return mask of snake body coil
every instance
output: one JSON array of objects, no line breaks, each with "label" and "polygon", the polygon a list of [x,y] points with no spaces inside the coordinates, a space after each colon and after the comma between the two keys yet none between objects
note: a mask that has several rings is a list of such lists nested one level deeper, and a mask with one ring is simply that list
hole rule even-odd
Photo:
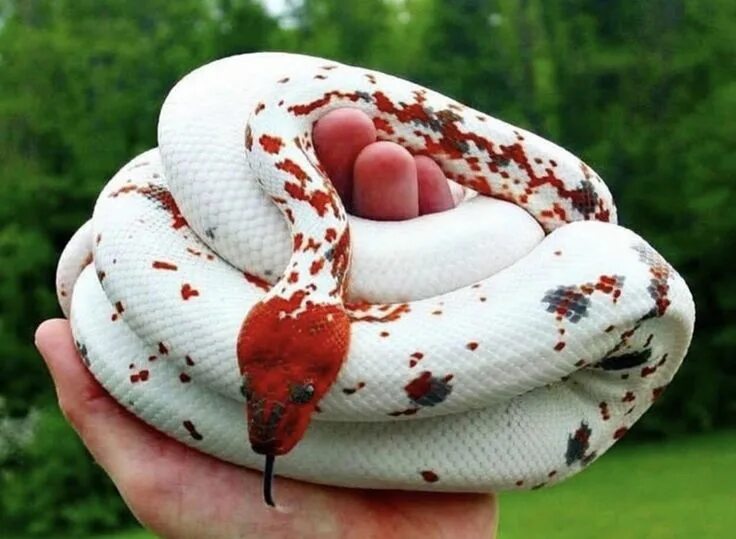
[{"label": "snake body coil", "polygon": [[[680,365],[693,334],[694,306],[686,283],[658,253],[635,233],[618,226],[611,195],[596,173],[570,153],[537,136],[466,107],[439,94],[385,74],[305,56],[263,53],[226,58],[195,70],[176,85],[164,103],[159,124],[159,147],[136,157],[113,177],[99,196],[92,219],[77,232],[60,258],[57,282],[60,304],[70,318],[80,354],[93,374],[119,402],[149,424],[183,442],[225,460],[261,469],[262,454],[279,455],[279,474],[308,481],[353,487],[459,491],[483,491],[540,487],[580,471],[621,437],[661,393]],[[449,178],[481,194],[451,210],[400,223],[370,221],[348,215],[319,165],[311,140],[312,125],[328,111],[340,107],[360,108],[372,118],[380,137],[435,159]]]}]

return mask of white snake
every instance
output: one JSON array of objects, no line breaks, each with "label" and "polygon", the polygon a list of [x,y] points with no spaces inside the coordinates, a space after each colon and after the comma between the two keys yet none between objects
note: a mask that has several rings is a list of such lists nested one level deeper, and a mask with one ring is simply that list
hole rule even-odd
[{"label": "white snake", "polygon": [[[385,74],[305,56],[261,52],[222,59],[195,70],[176,85],[163,105],[158,130],[159,147],[134,158],[111,179],[97,200],[92,219],[76,233],[60,258],[57,281],[58,296],[86,365],[112,396],[143,420],[180,441],[225,460],[253,468],[263,468],[263,454],[279,455],[278,474],[313,482],[355,487],[479,492],[538,487],[558,481],[582,469],[620,438],[668,385],[690,345],[695,309],[686,283],[653,248],[633,232],[616,225],[615,207],[602,180],[575,156],[540,137],[466,107],[442,95]],[[330,109],[357,107],[372,117],[381,139],[397,142],[413,153],[430,155],[451,179],[482,194],[449,211],[404,222],[376,222],[347,215],[316,158],[311,137],[313,124]]]}]

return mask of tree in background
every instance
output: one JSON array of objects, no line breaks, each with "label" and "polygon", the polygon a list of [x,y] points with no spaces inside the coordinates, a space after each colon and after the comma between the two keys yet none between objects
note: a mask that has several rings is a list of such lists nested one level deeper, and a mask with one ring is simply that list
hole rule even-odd
[{"label": "tree in background", "polygon": [[[256,0],[152,0],[142,3],[119,0],[0,0],[0,359],[0,521],[18,530],[47,537],[53,529],[77,533],[117,527],[131,520],[110,483],[93,464],[56,409],[52,387],[31,342],[38,321],[59,314],[53,291],[53,275],[59,252],[73,231],[88,217],[99,189],[129,159],[154,145],[159,107],[173,83],[191,69],[215,58],[241,52],[277,49],[319,55],[384,70],[432,87],[470,105],[560,142],[594,166],[615,192],[622,223],[645,236],[686,276],[699,307],[695,342],[675,384],[632,433],[639,438],[733,426],[736,408],[736,325],[736,283],[728,271],[736,261],[735,158],[733,150],[736,83],[733,73],[736,27],[736,4],[730,0],[654,0],[647,2],[584,0],[372,0],[347,4],[339,0],[290,0],[287,12],[276,18]],[[36,434],[29,446],[6,429],[9,418],[34,417]]]},{"label": "tree in background", "polygon": [[212,58],[215,26],[203,2],[192,0],[173,2],[158,0],[144,3],[84,0],[6,2],[0,40],[0,151],[2,155],[0,193],[0,391],[4,415],[22,416],[32,409],[41,409],[35,442],[23,450],[0,453],[0,521],[6,526],[48,537],[57,528],[80,534],[90,529],[115,527],[128,515],[108,479],[94,466],[55,408],[50,380],[31,345],[34,328],[43,317],[58,316],[53,290],[55,260],[69,235],[88,217],[100,186],[129,158],[154,145],[159,106],[171,85],[188,70]]}]

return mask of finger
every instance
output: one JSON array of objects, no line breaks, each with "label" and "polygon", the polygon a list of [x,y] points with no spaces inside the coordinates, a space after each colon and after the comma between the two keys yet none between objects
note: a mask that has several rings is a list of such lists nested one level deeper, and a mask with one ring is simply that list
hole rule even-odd
[{"label": "finger", "polygon": [[402,220],[419,216],[417,174],[417,169],[413,158],[407,150],[397,144],[389,142],[376,142],[363,149],[355,160],[353,183],[353,212],[357,215],[367,218],[379,220]]},{"label": "finger", "polygon": [[453,197],[447,179],[437,163],[427,156],[414,156],[417,170],[418,190],[418,202],[420,215],[444,211],[448,210],[454,207]]},{"label": "finger", "polygon": [[328,113],[317,122],[313,131],[313,138],[316,151],[321,163],[346,206],[349,206],[352,199],[352,186],[353,164],[360,151],[369,144],[376,140],[376,130],[371,120],[367,115],[356,109],[345,108],[332,111]]},{"label": "finger", "polygon": [[113,476],[121,472],[127,464],[127,457],[142,445],[154,445],[160,435],[137,420],[108,395],[83,364],[75,347],[68,321],[60,319],[43,322],[36,331],[35,342],[49,369],[55,385],[60,408],[79,435],[98,463]]}]

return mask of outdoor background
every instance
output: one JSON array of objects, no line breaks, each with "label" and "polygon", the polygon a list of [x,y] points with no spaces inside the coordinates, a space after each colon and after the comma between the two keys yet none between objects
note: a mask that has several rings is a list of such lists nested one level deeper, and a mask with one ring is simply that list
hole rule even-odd
[{"label": "outdoor background", "polygon": [[136,525],[107,478],[92,461],[58,411],[50,379],[32,344],[33,330],[42,319],[60,315],[53,290],[55,263],[68,237],[89,216],[98,190],[130,158],[154,145],[158,110],[169,88],[188,71],[217,57],[259,50],[297,51],[364,65],[408,78],[562,144],[593,166],[609,184],[617,200],[621,223],[644,236],[684,275],[694,294],[698,319],[689,357],[667,392],[622,443],[580,477],[548,491],[501,496],[501,538],[544,537],[726,537],[736,526],[736,278],[736,56],[736,3],[732,0],[456,0],[302,0],[260,3],[254,0],[0,0],[0,534],[84,537]]}]

